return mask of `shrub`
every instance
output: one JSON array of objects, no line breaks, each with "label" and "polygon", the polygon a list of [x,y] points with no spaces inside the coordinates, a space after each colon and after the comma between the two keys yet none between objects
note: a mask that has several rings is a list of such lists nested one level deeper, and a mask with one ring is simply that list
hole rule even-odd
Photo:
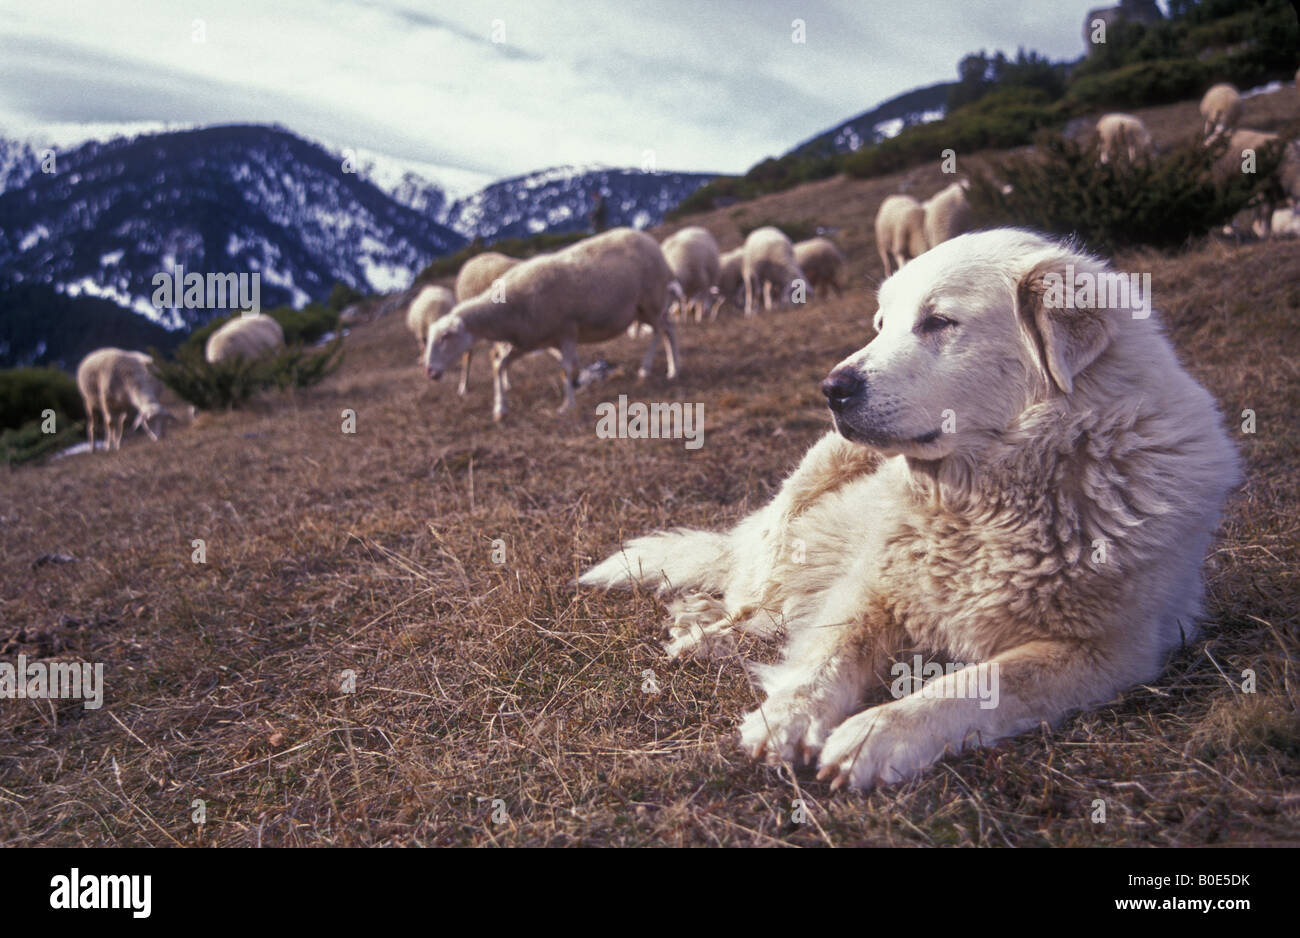
[{"label": "shrub", "polygon": [[[279,323],[284,333],[286,345],[311,344],[330,332],[337,331],[339,324],[338,311],[318,303],[309,303],[300,311],[287,306],[268,309],[263,312]],[[180,347],[199,350],[201,359],[203,350],[210,335],[223,325],[242,314],[236,313],[217,317],[192,331]]]},{"label": "shrub", "polygon": [[565,232],[547,232],[525,238],[515,237],[504,238],[488,244],[478,239],[458,251],[436,258],[415,277],[414,285],[429,283],[442,278],[455,275],[466,261],[482,252],[495,251],[511,257],[523,259],[565,247],[591,235],[589,230]]},{"label": "shrub", "polygon": [[857,178],[869,178],[905,169],[924,161],[940,161],[942,150],[949,149],[965,154],[985,149],[1014,147],[1030,143],[1039,129],[1063,123],[1064,116],[1060,109],[1049,102],[1047,94],[1037,88],[1013,87],[991,92],[941,121],[911,127],[871,148],[864,148],[848,156],[844,162],[844,172]]},{"label": "shrub", "polygon": [[0,430],[0,464],[15,465],[35,460],[52,454],[83,441],[85,437],[85,422],[80,420],[64,422],[61,418],[56,425],[61,428],[55,434],[44,433],[40,420],[30,421],[17,428]]},{"label": "shrub", "polygon": [[42,412],[47,409],[55,410],[60,426],[84,415],[81,398],[75,380],[65,372],[52,368],[20,368],[0,371],[0,430],[18,429],[32,421],[38,421]]},{"label": "shrub", "polygon": [[211,364],[204,359],[202,343],[183,345],[169,361],[155,356],[154,371],[167,387],[184,400],[201,409],[237,408],[258,392],[274,387],[283,390],[314,385],[336,370],[342,362],[342,336],[338,336],[321,350],[313,351],[298,345],[288,346],[276,355],[250,361],[242,358]]},{"label": "shrub", "polygon": [[743,211],[733,212],[733,217],[741,234],[742,239],[746,237],[753,231],[766,226],[776,227],[794,242],[804,241],[816,236],[817,232],[815,223],[806,219],[788,220],[778,220],[765,217],[753,220],[746,218]]},{"label": "shrub", "polygon": [[[1123,163],[1098,164],[1096,142],[1086,146],[1054,137],[1034,157],[1006,159],[999,168],[999,181],[980,173],[973,174],[970,201],[984,223],[1027,227],[1064,236],[1077,236],[1091,249],[1109,253],[1128,246],[1178,247],[1228,221],[1267,186],[1282,154],[1279,146],[1258,153],[1256,174],[1232,173],[1226,179],[1215,173],[1214,162],[1226,153],[1226,140],[1206,148],[1193,140],[1159,158],[1130,165]],[[1009,194],[1001,191],[1003,181],[1012,185]]]}]

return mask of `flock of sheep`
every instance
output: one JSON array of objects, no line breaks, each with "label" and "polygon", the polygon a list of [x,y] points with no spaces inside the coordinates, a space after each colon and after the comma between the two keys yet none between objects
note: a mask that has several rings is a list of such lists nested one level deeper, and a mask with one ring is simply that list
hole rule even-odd
[{"label": "flock of sheep", "polygon": [[[1241,170],[1242,154],[1248,151],[1256,152],[1281,140],[1277,134],[1238,127],[1242,114],[1242,98],[1238,90],[1228,82],[1213,85],[1203,96],[1199,110],[1203,119],[1202,134],[1204,144],[1208,146],[1226,138],[1227,145],[1216,169],[1224,177]],[[1281,194],[1280,201],[1262,201],[1253,211],[1252,227],[1256,237],[1267,238],[1274,233],[1300,234],[1300,221],[1295,210],[1300,203],[1300,141],[1290,141],[1284,152],[1282,162],[1277,171]],[[1155,156],[1156,149],[1150,133],[1143,122],[1132,114],[1112,113],[1100,118],[1096,127],[1101,163],[1130,163]],[[1297,87],[1300,88],[1300,71],[1296,71]]]},{"label": "flock of sheep", "polygon": [[739,249],[723,255],[712,233],[694,225],[674,233],[661,244],[643,232],[622,228],[594,235],[564,249],[521,261],[492,252],[476,255],[459,270],[454,292],[438,285],[423,288],[408,306],[407,324],[419,344],[424,371],[435,380],[459,361],[461,368],[460,394],[466,391],[472,347],[480,341],[491,343],[494,398],[493,415],[498,421],[505,415],[509,364],[534,351],[547,350],[557,358],[565,374],[563,412],[573,408],[578,374],[577,348],[628,333],[651,335],[638,374],[648,377],[660,343],[667,353],[667,378],[676,378],[680,365],[675,323],[682,318],[716,318],[721,305],[730,302],[752,317],[761,303],[764,309],[807,299],[817,290],[843,291],[846,255],[825,236],[794,244],[782,231],[770,226],[753,230]]},{"label": "flock of sheep", "polygon": [[[638,375],[648,377],[659,343],[665,347],[669,380],[681,369],[675,325],[678,320],[716,318],[722,306],[730,303],[751,318],[758,310],[805,302],[821,292],[843,292],[847,259],[833,241],[821,236],[797,243],[771,225],[750,232],[741,246],[723,254],[713,234],[701,226],[678,230],[660,244],[643,232],[622,228],[595,235],[566,248],[523,261],[494,252],[480,253],[463,264],[453,288],[424,286],[409,304],[406,323],[418,342],[424,371],[434,380],[460,362],[459,394],[467,392],[472,347],[482,340],[491,344],[494,420],[505,416],[509,365],[526,354],[545,349],[559,361],[565,375],[563,412],[572,408],[579,374],[577,346],[605,341],[624,333],[651,336]],[[169,413],[160,400],[162,389],[145,354],[107,348],[90,353],[79,366],[77,379],[88,416],[88,436],[93,451],[97,416],[104,427],[107,448],[119,448],[127,416],[136,413],[134,428],[143,428],[156,440]],[[885,277],[926,251],[974,227],[967,180],[959,180],[924,202],[906,194],[893,194],[882,201],[875,219],[875,235]],[[1205,145],[1227,137],[1222,172],[1239,171],[1240,154],[1278,141],[1278,135],[1238,127],[1242,111],[1241,96],[1233,86],[1219,83],[1207,91],[1200,105]],[[284,334],[275,319],[261,314],[234,318],[209,336],[204,355],[210,363],[269,354],[284,346]],[[1112,112],[1097,120],[1100,162],[1131,163],[1155,154],[1151,135],[1139,117]],[[1255,212],[1256,235],[1298,228],[1295,207],[1300,204],[1300,141],[1288,145],[1277,175],[1290,206],[1264,204]]]},{"label": "flock of sheep", "polygon": [[[97,417],[104,429],[105,449],[119,450],[126,419],[133,411],[136,415],[132,430],[143,428],[155,442],[164,431],[165,420],[173,416],[161,401],[164,387],[152,370],[153,360],[148,354],[109,347],[96,350],[87,355],[78,366],[76,378],[87,417],[87,431],[90,450],[94,452]],[[284,347],[285,341],[282,328],[275,318],[259,313],[251,316],[239,316],[222,325],[209,336],[205,348],[205,359],[213,364],[241,357],[251,361]]]}]

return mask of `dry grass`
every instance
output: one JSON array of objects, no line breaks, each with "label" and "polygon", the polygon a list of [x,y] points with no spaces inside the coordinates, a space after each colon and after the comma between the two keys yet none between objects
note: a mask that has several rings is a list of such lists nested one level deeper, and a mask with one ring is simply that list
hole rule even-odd
[{"label": "dry grass", "polygon": [[[577,592],[575,571],[631,535],[674,524],[723,526],[761,504],[827,423],[816,385],[830,364],[868,339],[876,261],[870,230],[877,202],[897,180],[830,180],[704,217],[726,244],[739,240],[730,212],[813,219],[838,227],[857,270],[850,294],[797,313],[682,328],[683,381],[634,381],[641,343],[623,339],[584,353],[622,366],[605,384],[579,393],[579,420],[557,418],[558,373],[544,356],[517,366],[511,417],[493,427],[484,362],[478,362],[467,402],[420,376],[412,342],[395,315],[355,330],[341,371],[316,388],[239,413],[208,416],[157,445],[134,443],[115,456],[78,457],[0,475],[0,661],[25,653],[105,662],[108,685],[104,709],[89,712],[76,702],[0,701],[0,843],[71,845],[685,844],[1066,845],[1297,843],[1300,730],[1295,668],[1300,620],[1300,371],[1294,338],[1300,302],[1295,242],[1230,247],[1208,242],[1181,256],[1139,254],[1117,260],[1123,269],[1152,271],[1157,300],[1184,361],[1215,392],[1234,427],[1243,408],[1257,412],[1256,434],[1233,432],[1250,467],[1208,566],[1211,620],[1204,640],[1177,656],[1160,680],[1061,725],[943,762],[914,783],[864,795],[832,795],[809,775],[750,765],[734,747],[734,722],[756,699],[738,664],[666,666],[658,645],[662,606],[652,597]],[[704,402],[705,445],[595,438],[594,404],[624,393],[637,399]],[[31,566],[42,553],[71,553],[77,563]],[[207,541],[207,565],[191,563],[191,539]],[[806,801],[810,823],[791,823],[791,802]],[[357,411],[357,434],[341,433],[343,408]],[[1242,670],[1256,672],[1257,694],[1240,691]],[[1091,823],[1094,799],[1106,800],[1107,823]],[[192,823],[193,800],[206,801],[207,824]],[[356,693],[339,691],[344,669],[356,672]],[[492,563],[494,539],[505,541],[506,563]],[[643,692],[645,670],[653,670],[659,693]]]}]

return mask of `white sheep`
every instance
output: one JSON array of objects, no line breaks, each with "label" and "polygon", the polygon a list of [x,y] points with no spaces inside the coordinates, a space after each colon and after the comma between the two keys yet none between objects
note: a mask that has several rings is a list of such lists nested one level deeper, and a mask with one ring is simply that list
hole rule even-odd
[{"label": "white sheep", "polygon": [[[106,448],[120,449],[126,416],[133,410],[137,415],[132,427],[134,431],[142,426],[153,440],[158,441],[164,428],[164,419],[172,416],[160,401],[163,392],[162,384],[150,369],[153,361],[147,354],[114,348],[102,348],[87,355],[77,367],[77,382],[87,416],[87,428],[90,450],[94,451],[96,414],[100,416],[105,432]],[[151,425],[151,421],[158,426],[157,432]]]},{"label": "white sheep", "polygon": [[797,265],[791,240],[776,227],[766,226],[752,231],[745,240],[742,258],[742,272],[745,288],[745,314],[748,318],[756,312],[760,289],[765,310],[772,310],[775,293],[777,305],[784,305],[795,301],[797,290],[807,287],[803,273]]},{"label": "white sheep", "polygon": [[726,302],[740,308],[743,302],[742,293],[744,284],[743,273],[743,258],[744,250],[743,246],[721,254],[719,262],[719,272],[716,291],[709,315],[711,321],[716,319],[720,309]]},{"label": "white sheep", "polygon": [[970,230],[973,226],[973,212],[967,197],[970,181],[963,179],[948,186],[922,204],[924,215],[924,230],[927,249],[932,249],[938,245]]},{"label": "white sheep", "polygon": [[[1248,210],[1251,214],[1251,226],[1256,236],[1266,240],[1270,235],[1274,211],[1289,202],[1300,203],[1300,141],[1292,141],[1283,150],[1281,160],[1274,172],[1278,189],[1271,187],[1260,194]],[[1217,160],[1215,169],[1220,178],[1226,178],[1236,173],[1244,172],[1248,162],[1253,162],[1264,148],[1276,145],[1280,139],[1277,134],[1240,128],[1230,133],[1225,151]]]},{"label": "white sheep", "polygon": [[581,241],[554,254],[535,257],[509,270],[502,278],[500,295],[484,294],[457,304],[451,313],[433,325],[426,344],[425,366],[427,375],[435,380],[478,341],[507,342],[512,348],[494,367],[494,420],[501,420],[506,411],[505,391],[499,377],[513,360],[538,349],[554,349],[565,373],[563,412],[575,406],[574,387],[578,374],[577,346],[613,339],[639,320],[655,331],[638,372],[642,378],[648,376],[660,339],[668,355],[668,379],[675,378],[680,367],[675,330],[667,313],[669,297],[681,292],[657,242],[645,233],[626,228],[618,228]]},{"label": "white sheep", "polygon": [[1204,120],[1203,138],[1208,142],[1223,134],[1235,130],[1240,119],[1242,110],[1242,101],[1238,90],[1230,83],[1221,83],[1213,86],[1205,93],[1200,104],[1200,112]]},{"label": "white sheep", "polygon": [[[511,268],[521,263],[520,259],[497,252],[488,251],[474,256],[464,263],[458,273],[455,284],[456,303],[474,298],[488,290]],[[472,350],[467,351],[462,363],[462,377],[458,393],[464,395],[467,391]],[[492,346],[491,355],[494,372],[497,363],[509,353],[509,346],[505,343],[497,343]],[[508,374],[502,370],[500,379],[505,389],[509,390]]]},{"label": "white sheep", "polygon": [[408,307],[407,316],[407,327],[414,335],[422,353],[429,326],[433,321],[447,314],[457,302],[457,296],[448,288],[436,285],[429,285],[420,290]]},{"label": "white sheep", "polygon": [[1098,121],[1096,127],[1099,140],[1099,162],[1105,164],[1126,158],[1130,165],[1142,157],[1149,157],[1154,154],[1153,140],[1144,123],[1138,118],[1132,115],[1119,113],[1104,114]]},{"label": "white sheep", "polygon": [[888,197],[881,202],[875,221],[875,231],[878,250],[883,264],[886,277],[900,269],[904,264],[928,250],[925,234],[925,213],[922,204],[910,195],[896,194]]},{"label": "white sheep", "polygon": [[681,288],[686,301],[680,308],[680,315],[685,318],[693,307],[696,322],[703,320],[706,297],[715,292],[720,269],[720,254],[716,239],[707,229],[697,226],[690,226],[680,230],[664,240],[661,246],[665,258]]},{"label": "white sheep", "polygon": [[241,357],[250,361],[272,353],[285,346],[283,330],[278,322],[268,315],[259,313],[251,316],[239,315],[224,324],[210,335],[205,346],[205,357],[208,363],[215,364]]},{"label": "white sheep", "polygon": [[826,237],[816,237],[794,244],[795,262],[804,275],[810,287],[819,292],[824,288],[833,289],[836,295],[842,295],[844,287],[841,276],[846,264],[846,257],[836,244]]}]

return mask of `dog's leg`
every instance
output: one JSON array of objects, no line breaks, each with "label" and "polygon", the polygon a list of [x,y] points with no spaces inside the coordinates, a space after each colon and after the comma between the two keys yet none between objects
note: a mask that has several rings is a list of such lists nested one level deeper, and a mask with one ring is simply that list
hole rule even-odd
[{"label": "dog's leg", "polygon": [[1125,687],[1154,676],[1162,664],[1151,655],[1134,658],[1132,649],[1110,651],[1093,642],[1043,639],[1029,642],[994,657],[988,662],[967,667],[935,679],[901,699],[865,710],[844,721],[830,736],[822,751],[819,778],[833,780],[834,787],[864,788],[909,779],[950,751],[981,745],[1060,719],[1069,711],[1108,699]]},{"label": "dog's leg", "polygon": [[901,630],[881,623],[885,620],[869,596],[851,585],[858,578],[851,573],[849,582],[840,583],[833,592],[837,601],[821,610],[807,625],[791,628],[790,641],[781,664],[753,668],[768,695],[762,706],[746,716],[740,727],[740,743],[753,759],[767,757],[768,761],[813,762],[837,725],[860,705],[864,694],[875,676],[882,676],[893,651],[907,641]]}]

